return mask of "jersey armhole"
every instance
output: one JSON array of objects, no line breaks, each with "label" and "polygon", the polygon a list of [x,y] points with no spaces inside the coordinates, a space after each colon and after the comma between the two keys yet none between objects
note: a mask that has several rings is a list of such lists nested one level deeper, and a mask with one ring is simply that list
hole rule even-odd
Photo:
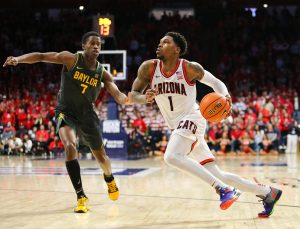
[{"label": "jersey armhole", "polygon": [[193,86],[197,83],[196,82],[192,82],[188,79],[186,71],[186,61],[187,60],[183,59],[182,67],[183,69],[183,73],[185,80],[186,81],[188,85]]},{"label": "jersey armhole", "polygon": [[105,69],[104,68],[102,64],[101,66],[101,70],[100,81],[99,82],[101,83],[103,75]]},{"label": "jersey armhole", "polygon": [[154,64],[150,77],[150,86],[151,86],[153,78],[156,68],[157,64],[157,60],[154,60]]},{"label": "jersey armhole", "polygon": [[79,57],[79,53],[74,54],[76,55],[76,60],[72,67],[71,66],[70,70],[67,71],[70,71],[74,70],[74,69],[78,62]]}]

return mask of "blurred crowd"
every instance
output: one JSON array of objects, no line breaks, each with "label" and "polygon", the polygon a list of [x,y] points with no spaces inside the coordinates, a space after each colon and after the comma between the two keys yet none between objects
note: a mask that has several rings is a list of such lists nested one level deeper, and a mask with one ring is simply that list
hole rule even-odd
[{"label": "blurred crowd", "polygon": [[[195,9],[195,16],[180,16],[178,12],[166,13],[159,20],[146,13],[140,13],[123,21],[117,20],[116,35],[113,43],[107,40],[104,49],[126,49],[128,77],[127,81],[117,82],[120,89],[125,92],[130,90],[139,65],[146,59],[155,58],[155,50],[162,35],[171,30],[183,33],[188,40],[189,50],[186,59],[197,61],[226,83],[233,97],[233,116],[224,122],[216,124],[209,123],[206,138],[212,151],[218,154],[253,154],[258,152],[262,154],[273,154],[288,151],[288,135],[299,135],[299,123],[300,119],[298,94],[300,85],[300,36],[299,32],[300,18],[299,7],[292,13],[285,8],[268,12],[264,9],[258,9],[255,17],[243,9],[220,9],[211,24],[204,21],[205,17]],[[63,147],[55,131],[54,109],[56,104],[56,94],[59,89],[61,66],[46,64],[36,64],[34,65],[22,65],[1,70],[0,85],[0,151],[7,154],[14,153],[41,153],[45,152],[62,153]],[[59,11],[54,10],[26,11],[1,10],[0,17],[2,24],[0,35],[0,58],[2,63],[9,54],[16,56],[27,52],[38,51],[57,51],[68,50],[75,53],[81,46],[80,36],[91,28],[92,17],[83,12],[69,10]],[[170,133],[156,105],[119,106],[119,117],[128,135],[130,152],[148,151],[153,155],[161,155],[165,150]],[[103,90],[96,105],[100,119],[106,119],[107,106],[106,101],[109,95]],[[115,15],[116,19],[121,15]]]}]

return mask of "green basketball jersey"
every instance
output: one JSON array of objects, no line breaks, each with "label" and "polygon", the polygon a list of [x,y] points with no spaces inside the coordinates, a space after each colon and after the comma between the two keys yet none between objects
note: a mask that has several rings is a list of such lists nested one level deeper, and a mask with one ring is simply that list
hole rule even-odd
[{"label": "green basketball jersey", "polygon": [[98,96],[101,89],[101,81],[104,69],[102,65],[97,61],[97,66],[95,70],[92,70],[85,66],[84,58],[82,53],[77,53],[76,61],[73,67],[68,71],[66,67],[67,66],[63,66],[61,77],[61,84],[60,89],[58,95],[58,99],[57,110],[61,112],[67,113],[74,116],[81,116],[93,111],[94,103]]}]

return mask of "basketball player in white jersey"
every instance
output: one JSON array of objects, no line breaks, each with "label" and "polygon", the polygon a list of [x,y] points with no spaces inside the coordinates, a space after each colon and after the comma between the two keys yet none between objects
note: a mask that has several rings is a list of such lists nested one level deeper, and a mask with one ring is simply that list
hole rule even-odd
[{"label": "basketball player in white jersey", "polygon": [[[156,53],[158,58],[143,62],[138,71],[138,75],[133,84],[130,99],[133,103],[138,103],[140,104],[152,102],[155,100],[167,124],[173,131],[168,144],[164,157],[166,163],[176,168],[200,178],[214,188],[220,196],[221,202],[220,206],[223,210],[228,208],[236,201],[240,194],[237,188],[243,191],[254,193],[262,199],[265,210],[257,215],[260,217],[269,217],[272,213],[275,204],[281,196],[282,191],[268,186],[259,184],[242,178],[234,174],[223,171],[216,165],[215,158],[208,147],[204,139],[204,135],[206,127],[206,121],[202,116],[199,110],[199,106],[196,102],[196,88],[195,84],[197,80],[211,87],[217,92],[227,97],[231,104],[231,100],[226,85],[197,63],[178,58],[186,53],[187,47],[186,39],[180,34],[175,32],[168,32],[160,41]],[[149,84],[151,88],[147,90],[146,94],[142,94]],[[230,109],[228,116],[232,113]]]}]

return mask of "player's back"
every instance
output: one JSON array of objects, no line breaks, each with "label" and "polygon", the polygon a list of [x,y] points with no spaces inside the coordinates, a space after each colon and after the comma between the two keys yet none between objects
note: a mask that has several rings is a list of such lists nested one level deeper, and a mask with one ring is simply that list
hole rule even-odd
[{"label": "player's back", "polygon": [[150,80],[151,84],[151,88],[157,88],[158,94],[155,99],[158,106],[164,118],[168,125],[171,129],[175,129],[182,118],[186,115],[191,113],[199,108],[196,102],[196,87],[195,83],[189,82],[186,73],[185,66],[186,60],[182,59],[178,59],[178,62],[173,72],[168,75],[163,72],[162,68],[162,64],[161,60],[155,60],[154,68],[153,73]]}]

